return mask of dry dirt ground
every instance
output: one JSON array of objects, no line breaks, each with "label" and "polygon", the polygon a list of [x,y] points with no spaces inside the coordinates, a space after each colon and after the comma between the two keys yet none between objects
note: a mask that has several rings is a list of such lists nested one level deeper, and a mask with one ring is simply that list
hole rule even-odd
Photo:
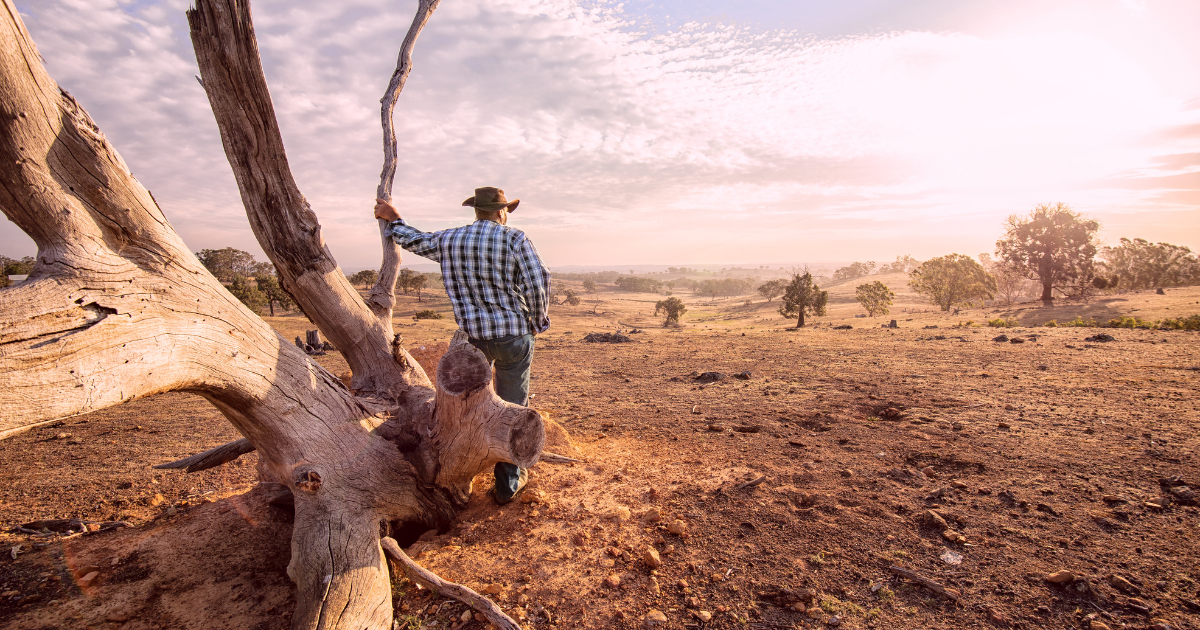
[{"label": "dry dirt ground", "polygon": [[[582,306],[555,308],[553,329],[537,339],[532,403],[569,429],[587,463],[538,465],[524,502],[497,508],[486,494],[492,482],[481,475],[471,505],[451,531],[424,536],[409,552],[442,576],[486,591],[527,628],[636,628],[656,609],[668,628],[814,628],[836,621],[843,628],[1091,628],[1200,627],[1200,509],[1185,486],[1200,487],[1197,393],[1200,333],[1047,328],[952,328],[957,322],[1007,316],[1025,323],[1130,313],[1149,319],[1200,312],[1200,288],[1111,296],[1087,304],[941,315],[902,291],[893,312],[898,330],[859,317],[845,285],[833,288],[830,315],[797,332],[760,299],[691,300],[682,329],[662,329],[651,315],[656,296],[603,292],[585,296]],[[0,447],[0,626],[8,628],[201,628],[272,629],[289,627],[293,596],[287,574],[291,515],[255,491],[255,456],[195,475],[149,468],[239,437],[217,412],[197,396],[166,394],[21,433]],[[459,620],[464,607],[395,581],[398,628],[483,628],[486,623]],[[452,320],[396,319],[407,345],[430,361],[453,330]],[[75,536],[21,534],[14,526],[51,517],[128,522],[133,526]],[[643,327],[624,344],[583,343],[586,332]],[[890,571],[899,566],[953,590],[958,599],[938,594]],[[289,340],[308,326],[301,316],[270,320]],[[336,352],[317,359],[337,375],[347,368]],[[443,296],[404,306],[449,311]],[[1072,583],[1050,584],[1044,577],[1062,569],[1074,574]],[[708,384],[694,378],[712,370],[730,376]],[[1085,342],[1098,331],[1111,333],[1115,342]],[[1001,333],[1025,343],[992,342]]]}]

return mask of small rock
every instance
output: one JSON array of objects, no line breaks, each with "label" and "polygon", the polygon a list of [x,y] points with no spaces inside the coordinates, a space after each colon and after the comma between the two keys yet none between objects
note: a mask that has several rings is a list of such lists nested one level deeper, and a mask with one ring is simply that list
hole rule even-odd
[{"label": "small rock", "polygon": [[1112,630],[1109,626],[1098,620],[1094,619],[1090,621],[1089,630]]},{"label": "small rock", "polygon": [[696,611],[694,614],[695,618],[702,622],[706,623],[712,620],[712,613],[708,611]]},{"label": "small rock", "polygon": [[1149,629],[1150,630],[1174,630],[1174,628],[1168,621],[1160,619],[1155,619]]},{"label": "small rock", "polygon": [[1020,344],[1025,343],[1025,339],[1019,337],[1015,337],[1011,339],[1008,341],[1012,344]]},{"label": "small rock", "polygon": [[160,493],[154,495],[150,502],[150,505],[155,507],[161,505],[166,502],[166,498]]},{"label": "small rock", "polygon": [[1084,341],[1091,342],[1111,342],[1116,340],[1114,337],[1106,333],[1102,333],[1086,338],[1085,337]]},{"label": "small rock", "polygon": [[964,490],[968,488],[967,484],[961,481],[957,480],[951,481],[951,486],[955,488],[960,490]]},{"label": "small rock", "polygon": [[483,622],[487,621],[487,617],[482,613],[476,612],[473,617],[475,621],[479,622]]},{"label": "small rock", "polygon": [[966,537],[959,533],[951,529],[946,529],[942,534],[945,539],[951,542],[958,543],[964,543],[967,541]]},{"label": "small rock", "polygon": [[643,552],[642,560],[646,566],[652,569],[655,569],[662,566],[662,560],[657,550],[652,547],[647,546]]},{"label": "small rock", "polygon": [[61,432],[63,433],[59,433],[55,436],[56,438],[57,439],[62,440],[70,438],[72,435],[71,433]]},{"label": "small rock", "polygon": [[493,583],[486,586],[482,591],[484,594],[493,595],[493,596],[498,595],[502,593],[503,589],[502,585],[498,583]]},{"label": "small rock", "polygon": [[129,620],[129,616],[128,613],[122,610],[115,610],[107,613],[105,617],[107,621],[115,623],[123,623]]},{"label": "small rock", "polygon": [[928,478],[933,479],[937,479],[938,475],[931,465],[921,469],[921,472]]},{"label": "small rock", "polygon": [[621,583],[621,577],[613,573],[604,579],[604,583],[607,587],[612,588],[616,588],[620,587]]},{"label": "small rock", "polygon": [[948,532],[949,528],[948,524],[945,520],[936,510],[927,510],[925,513],[925,518],[928,523]]},{"label": "small rock", "polygon": [[1109,577],[1109,581],[1112,586],[1128,594],[1140,594],[1140,589],[1134,585],[1124,577],[1114,574]]},{"label": "small rock", "polygon": [[751,371],[742,371],[744,372],[735,373],[732,377],[742,380],[750,380],[752,376]]},{"label": "small rock", "polygon": [[1071,571],[1065,570],[1060,570],[1049,574],[1044,578],[1046,582],[1053,584],[1067,584],[1071,583],[1075,580],[1075,576]]},{"label": "small rock", "polygon": [[854,476],[854,471],[850,469],[844,469],[838,472],[842,477],[849,478]]},{"label": "small rock", "polygon": [[628,521],[631,517],[631,512],[629,508],[623,506],[619,506],[608,513],[609,518],[623,522]]},{"label": "small rock", "polygon": [[701,603],[698,597],[693,596],[686,599],[685,604],[687,608],[693,609],[697,609],[700,607]]},{"label": "small rock", "polygon": [[824,611],[820,608],[815,606],[810,608],[806,611],[806,615],[811,619],[819,619],[824,615]]},{"label": "small rock", "polygon": [[647,613],[643,619],[643,626],[652,628],[667,624],[667,617],[663,612],[656,610],[652,610]]},{"label": "small rock", "polygon": [[677,519],[668,525],[667,530],[672,534],[683,537],[687,535],[687,526],[684,521]]},{"label": "small rock", "polygon": [[83,587],[91,585],[96,579],[99,575],[99,571],[91,571],[82,577],[78,579],[78,584]]},{"label": "small rock", "polygon": [[528,489],[522,493],[519,499],[520,503],[526,504],[539,503],[547,503],[547,493],[539,489]]},{"label": "small rock", "polygon": [[465,623],[471,621],[474,615],[473,615],[472,611],[468,610],[464,610],[460,616],[460,622]]},{"label": "small rock", "polygon": [[647,522],[652,523],[659,522],[662,518],[661,511],[657,508],[649,508],[643,515],[643,519]]},{"label": "small rock", "polygon": [[826,622],[828,626],[835,627],[840,626],[841,621],[839,616],[832,616]]},{"label": "small rock", "polygon": [[993,342],[1001,342],[999,343],[1007,342],[1009,341],[1009,337],[1007,337],[1007,335],[1002,334],[992,339]]}]

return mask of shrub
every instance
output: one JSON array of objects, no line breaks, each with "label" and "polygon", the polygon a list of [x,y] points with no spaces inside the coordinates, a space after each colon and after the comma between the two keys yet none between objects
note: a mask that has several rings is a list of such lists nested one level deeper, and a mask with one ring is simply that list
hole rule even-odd
[{"label": "shrub", "polygon": [[1163,329],[1174,330],[1200,330],[1200,314],[1196,314],[1182,319],[1164,319],[1159,322],[1159,327]]},{"label": "shrub", "polygon": [[656,302],[655,315],[664,314],[665,318],[663,325],[665,327],[678,325],[680,317],[685,314],[687,310],[683,302],[677,298],[673,297],[669,297],[668,299]]},{"label": "shrub", "polygon": [[429,319],[442,319],[445,317],[443,315],[432,310],[422,310],[417,312],[413,315],[414,320]]},{"label": "shrub", "polygon": [[973,320],[966,320],[965,322],[961,321],[956,324],[951,327],[953,328],[969,328],[975,325]]},{"label": "shrub", "polygon": [[990,327],[1002,327],[1002,328],[1019,326],[1020,322],[1018,320],[1014,319],[996,318],[998,319],[989,320],[987,324]]},{"label": "shrub", "polygon": [[1129,329],[1138,328],[1149,329],[1154,327],[1154,323],[1143,320],[1135,316],[1119,316],[1110,320],[1101,327],[1108,328],[1125,328]]}]

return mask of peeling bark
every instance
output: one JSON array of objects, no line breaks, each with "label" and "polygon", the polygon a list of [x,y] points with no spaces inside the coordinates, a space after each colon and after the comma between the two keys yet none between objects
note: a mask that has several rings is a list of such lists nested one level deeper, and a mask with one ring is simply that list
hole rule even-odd
[{"label": "peeling bark", "polygon": [[266,474],[292,490],[296,513],[289,574],[298,587],[294,629],[389,629],[392,621],[391,589],[380,538],[380,523],[400,521],[445,529],[469,499],[471,478],[502,460],[532,466],[545,443],[545,423],[537,412],[501,401],[494,393],[486,360],[470,345],[457,344],[439,363],[439,391],[349,284],[322,241],[318,221],[291,176],[258,57],[248,5],[242,0],[199,0],[188,16],[204,82],[253,231],[296,301],[345,356],[354,373],[353,392],[235,299],[198,261],[84,110],[48,76],[11,0],[0,0],[0,209],[38,244],[37,263],[26,282],[0,290],[0,437],[43,423],[167,391],[188,391],[206,397],[246,439],[177,463],[189,467],[216,465],[255,449]]}]

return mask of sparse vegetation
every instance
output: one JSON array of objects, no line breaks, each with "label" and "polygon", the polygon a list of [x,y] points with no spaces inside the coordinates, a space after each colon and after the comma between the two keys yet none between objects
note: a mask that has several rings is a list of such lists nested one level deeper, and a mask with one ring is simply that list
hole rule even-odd
[{"label": "sparse vegetation", "polygon": [[660,293],[663,289],[663,282],[655,279],[635,276],[622,276],[614,279],[614,284],[623,291],[631,292],[652,293]]},{"label": "sparse vegetation", "polygon": [[990,327],[999,327],[1003,328],[1020,326],[1021,325],[1019,321],[1015,319],[997,318],[988,321],[987,325]]},{"label": "sparse vegetation", "polygon": [[426,309],[428,310],[421,310],[416,312],[413,317],[414,320],[429,319],[444,319],[443,315],[435,311]]},{"label": "sparse vegetation", "polygon": [[723,278],[721,279],[713,279],[700,281],[693,289],[696,293],[714,298],[720,296],[731,296],[744,295],[752,291],[753,283],[750,279],[732,278]]},{"label": "sparse vegetation", "polygon": [[774,279],[766,282],[760,285],[756,290],[761,295],[770,303],[775,298],[783,294],[787,287],[787,281],[782,279]]},{"label": "sparse vegetation", "polygon": [[779,308],[779,313],[783,316],[789,318],[793,317],[797,318],[796,328],[802,328],[805,324],[805,315],[820,316],[825,316],[828,300],[828,292],[820,290],[819,286],[813,283],[812,275],[807,269],[802,272],[793,272],[791,281],[788,285],[782,298],[783,303]]},{"label": "sparse vegetation", "polygon": [[1094,258],[1097,252],[1096,238],[1100,225],[1097,221],[1089,219],[1060,202],[1054,205],[1040,204],[1026,217],[1010,216],[1005,224],[1005,234],[996,244],[996,253],[1000,260],[1020,271],[1027,278],[1036,280],[1042,285],[1041,300],[1048,303],[1054,299],[1054,290],[1065,296],[1076,296],[1092,288],[1092,280],[1095,275]]},{"label": "sparse vegetation", "polygon": [[875,281],[867,284],[859,285],[856,289],[856,299],[868,313],[872,317],[888,314],[895,295],[885,284],[879,281]]},{"label": "sparse vegetation", "polygon": [[597,286],[595,281],[591,279],[583,280],[582,286],[585,292],[590,293],[595,293]]},{"label": "sparse vegetation", "polygon": [[992,297],[996,289],[995,279],[977,262],[968,256],[955,253],[928,260],[910,274],[910,286],[913,290],[926,296],[943,311],[948,311],[952,308],[970,306]]},{"label": "sparse vegetation", "polygon": [[670,297],[656,303],[654,314],[657,316],[661,314],[665,315],[663,326],[665,327],[678,325],[680,319],[687,311],[685,304],[676,297]]},{"label": "sparse vegetation", "polygon": [[834,273],[833,278],[833,282],[838,283],[848,281],[872,274],[875,270],[877,264],[871,260],[866,262],[855,262],[848,266],[837,269]]},{"label": "sparse vegetation", "polygon": [[361,286],[365,289],[369,289],[378,281],[378,271],[371,269],[364,269],[351,275],[348,279],[352,284]]}]

